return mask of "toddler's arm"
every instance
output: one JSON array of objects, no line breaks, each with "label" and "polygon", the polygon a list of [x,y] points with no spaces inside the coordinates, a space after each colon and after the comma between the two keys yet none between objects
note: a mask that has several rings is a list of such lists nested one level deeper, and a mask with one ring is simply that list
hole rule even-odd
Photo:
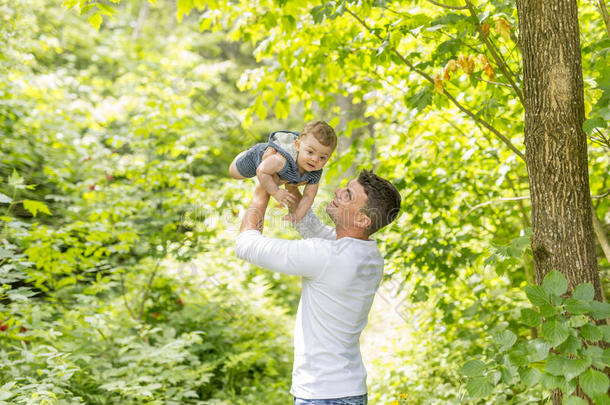
[{"label": "toddler's arm", "polygon": [[295,224],[301,221],[301,220],[309,210],[313,204],[315,198],[317,194],[318,188],[318,183],[313,184],[307,184],[304,188],[302,197],[293,213],[288,217],[294,225]]},{"label": "toddler's arm", "polygon": [[284,167],[286,160],[281,154],[277,153],[265,157],[259,165],[256,172],[259,182],[268,193],[284,206],[290,206],[296,202],[296,198],[288,191],[279,187],[273,177],[275,175]]}]

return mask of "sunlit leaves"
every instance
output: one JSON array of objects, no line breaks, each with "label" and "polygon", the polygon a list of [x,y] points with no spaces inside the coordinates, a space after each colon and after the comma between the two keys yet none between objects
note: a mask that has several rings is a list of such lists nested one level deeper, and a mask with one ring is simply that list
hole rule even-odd
[{"label": "sunlit leaves", "polygon": [[27,200],[23,200],[23,204],[24,208],[30,212],[35,218],[38,212],[42,212],[49,215],[52,215],[46,204],[43,203],[39,201],[30,200],[26,199]]},{"label": "sunlit leaves", "polygon": [[90,24],[94,26],[98,31],[103,21],[103,17],[98,13],[97,13],[93,15],[88,19],[88,20]]}]

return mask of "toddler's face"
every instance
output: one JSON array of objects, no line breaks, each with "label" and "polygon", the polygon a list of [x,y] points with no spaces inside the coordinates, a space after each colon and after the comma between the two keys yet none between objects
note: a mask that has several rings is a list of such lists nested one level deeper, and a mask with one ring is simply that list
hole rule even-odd
[{"label": "toddler's face", "polygon": [[295,146],[298,151],[297,162],[296,161],[298,167],[308,172],[322,169],[332,154],[333,150],[330,146],[326,146],[322,144],[312,135],[306,135],[306,136],[299,138],[295,141]]}]

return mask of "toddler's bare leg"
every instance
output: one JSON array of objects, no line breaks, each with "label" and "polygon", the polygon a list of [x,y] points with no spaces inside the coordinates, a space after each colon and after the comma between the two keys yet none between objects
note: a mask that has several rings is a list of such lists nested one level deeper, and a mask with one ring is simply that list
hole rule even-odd
[{"label": "toddler's bare leg", "polygon": [[237,169],[236,165],[236,161],[244,154],[247,152],[243,151],[237,155],[234,159],[230,165],[229,170],[229,175],[235,179],[245,179],[245,177],[241,175]]}]

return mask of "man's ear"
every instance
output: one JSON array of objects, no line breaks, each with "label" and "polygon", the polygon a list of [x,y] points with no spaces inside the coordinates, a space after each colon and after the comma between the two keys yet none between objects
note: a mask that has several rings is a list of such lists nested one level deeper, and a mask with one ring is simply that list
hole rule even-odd
[{"label": "man's ear", "polygon": [[294,144],[297,151],[299,150],[300,146],[300,139],[298,138],[296,138]]},{"label": "man's ear", "polygon": [[372,221],[371,220],[369,216],[364,213],[360,211],[359,211],[356,216],[356,220],[355,222],[356,226],[363,229],[367,229],[370,225]]}]

